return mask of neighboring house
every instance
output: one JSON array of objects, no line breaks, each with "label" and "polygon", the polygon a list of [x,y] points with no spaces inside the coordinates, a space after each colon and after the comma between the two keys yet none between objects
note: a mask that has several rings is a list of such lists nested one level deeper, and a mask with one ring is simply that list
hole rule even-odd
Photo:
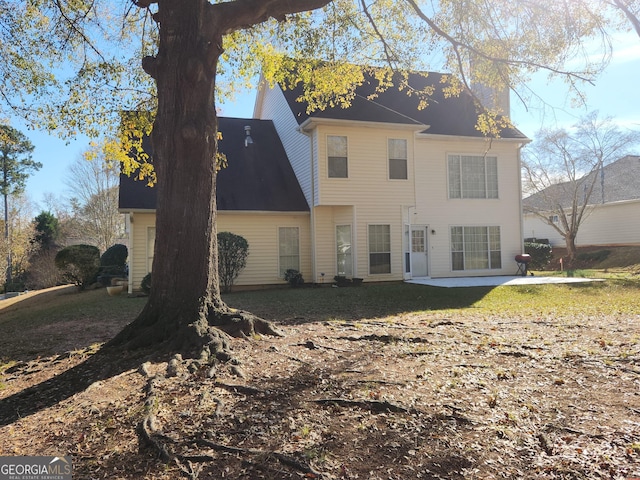
[{"label": "neighboring house", "polygon": [[[306,282],[331,283],[335,275],[363,278],[365,282],[401,280],[416,277],[514,275],[518,267],[513,258],[522,252],[522,231],[520,169],[520,149],[529,140],[516,129],[505,129],[499,139],[487,139],[475,128],[477,117],[471,96],[444,98],[440,74],[430,74],[426,81],[423,76],[410,76],[411,85],[420,90],[427,81],[435,90],[428,107],[419,109],[419,99],[393,87],[371,99],[375,85],[366,84],[359,88],[350,108],[330,108],[308,114],[304,103],[297,102],[300,92],[260,84],[253,120],[220,118],[220,130],[224,136],[219,148],[228,158],[228,167],[218,174],[218,231],[229,231],[244,236],[250,244],[247,265],[235,283],[239,285],[283,284],[283,272],[290,267],[301,271]],[[131,282],[135,287],[150,268],[154,233],[154,191],[126,177],[122,179],[120,209],[134,219],[130,226],[132,251]],[[251,144],[245,146],[245,126],[250,127]]]},{"label": "neighboring house", "polygon": [[[621,245],[640,244],[640,156],[629,155],[609,164],[579,181],[590,185],[593,175],[597,176],[595,185],[589,201],[588,210],[578,230],[576,244],[580,246],[607,245]],[[551,226],[549,222],[558,224],[560,220],[554,212],[543,213],[545,220],[531,212],[532,207],[539,211],[544,209],[544,197],[558,198],[559,204],[566,208],[570,205],[570,195],[562,195],[564,183],[549,187],[544,191],[530,196],[523,200],[524,214],[524,237],[530,238],[548,239],[553,246],[564,247],[565,241],[561,234]]]}]

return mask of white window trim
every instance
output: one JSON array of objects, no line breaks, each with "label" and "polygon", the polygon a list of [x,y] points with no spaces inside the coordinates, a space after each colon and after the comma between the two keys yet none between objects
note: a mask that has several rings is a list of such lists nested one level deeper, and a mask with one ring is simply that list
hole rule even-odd
[{"label": "white window trim", "polygon": [[[326,178],[333,181],[333,180],[342,181],[350,179],[350,143],[348,135],[327,133],[325,136],[325,149],[326,171]],[[333,177],[329,175],[329,147],[328,138],[330,137],[342,137],[346,138],[347,144],[347,148],[346,167],[347,173],[346,177]]]},{"label": "white window trim", "polygon": [[[367,263],[368,275],[376,277],[386,275],[390,275],[393,273],[392,252],[392,225],[389,223],[371,223],[367,225]],[[371,239],[369,229],[372,226],[385,226],[389,227],[389,272],[381,273],[371,273]],[[375,253],[388,253],[386,252],[372,252]]]},{"label": "white window trim", "polygon": [[[387,137],[387,153],[386,157],[387,167],[387,180],[394,182],[405,182],[409,180],[410,173],[409,172],[409,140],[405,138],[391,137]],[[389,140],[404,140],[406,143],[406,158],[404,159],[406,162],[406,171],[407,175],[406,178],[391,178],[391,160],[389,146]],[[399,158],[395,160],[400,160]]]},{"label": "white window trim", "polygon": [[[445,156],[447,188],[447,200],[500,200],[500,190],[499,185],[500,181],[499,168],[500,163],[499,160],[499,155],[495,154],[491,155],[466,152],[447,152]],[[460,197],[452,197],[451,192],[449,158],[452,156],[467,156],[480,157],[485,159],[485,197],[473,198],[464,197],[462,193],[462,184],[461,187],[461,193]],[[496,159],[496,173],[497,180],[496,182],[497,194],[496,198],[487,196],[488,190],[488,181],[486,165],[486,159],[491,157]],[[462,172],[460,172],[460,180],[462,183]]]},{"label": "white window trim", "polygon": [[297,270],[301,272],[301,249],[300,228],[299,226],[285,225],[279,225],[276,230],[278,252],[277,259],[278,257],[277,266],[277,277],[280,279],[284,279],[284,272],[281,272],[281,264],[280,241],[280,235],[281,229],[285,228],[290,229],[296,229],[298,232],[297,239],[298,237],[298,268]]},{"label": "white window trim", "polygon": [[[489,224],[491,225],[461,225],[458,224],[454,225],[449,225],[449,254],[450,272],[488,272],[501,270],[504,266],[503,257],[503,246],[502,229],[501,225]],[[468,269],[464,268],[458,270],[454,269],[452,254],[453,253],[452,246],[451,229],[455,227],[459,227],[463,229],[463,241],[464,243],[464,228],[468,228],[479,227],[487,229],[487,234],[488,248],[487,252],[488,256],[489,268],[483,269]],[[491,268],[491,242],[489,229],[494,227],[499,229],[500,237],[500,263],[502,265],[498,268]],[[463,243],[463,268],[465,263],[464,258],[465,252]]]}]

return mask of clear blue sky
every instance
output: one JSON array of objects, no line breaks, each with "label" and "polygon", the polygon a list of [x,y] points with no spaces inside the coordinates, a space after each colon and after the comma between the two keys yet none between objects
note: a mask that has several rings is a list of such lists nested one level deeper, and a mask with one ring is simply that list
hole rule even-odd
[{"label": "clear blue sky", "polygon": [[[532,139],[542,126],[553,128],[572,125],[581,116],[592,110],[599,110],[602,117],[611,116],[622,126],[640,130],[640,89],[638,85],[638,76],[640,72],[640,40],[636,34],[628,34],[621,39],[614,50],[614,55],[608,68],[595,85],[585,88],[589,108],[573,109],[565,86],[561,83],[547,84],[545,75],[539,75],[532,80],[531,87],[550,106],[533,105],[527,110],[512,93],[511,99],[512,118],[517,127]],[[78,158],[88,146],[88,140],[81,139],[67,143],[46,133],[28,131],[14,121],[13,126],[22,130],[35,145],[34,159],[42,163],[44,167],[29,179],[27,186],[27,194],[38,206],[38,211],[45,208],[42,195],[49,193],[64,197],[68,196],[67,188],[64,183],[65,173],[69,165]],[[252,116],[255,92],[249,92],[236,99],[234,103],[218,105],[221,109],[221,114],[225,116],[247,118]]]}]

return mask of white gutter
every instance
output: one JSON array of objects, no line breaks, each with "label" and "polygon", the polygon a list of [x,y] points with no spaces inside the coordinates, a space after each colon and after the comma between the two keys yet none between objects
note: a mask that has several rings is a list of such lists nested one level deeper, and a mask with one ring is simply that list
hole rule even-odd
[{"label": "white gutter", "polygon": [[437,134],[417,132],[417,138],[427,139],[444,140],[450,140],[454,137],[456,140],[467,141],[476,141],[483,140],[488,141],[513,142],[522,144],[521,147],[526,144],[531,142],[531,140],[527,138],[509,138],[499,137],[497,138],[481,136],[461,136],[457,135]]},{"label": "white gutter", "polygon": [[384,128],[398,130],[405,130],[417,132],[429,129],[431,125],[417,124],[403,124],[383,122],[337,119],[327,118],[308,117],[298,128],[303,134],[319,125],[324,125],[349,126],[371,128]]},{"label": "white gutter", "polygon": [[[125,224],[128,234],[129,252],[133,252],[133,243],[134,239],[133,230],[132,223],[133,225],[133,212],[128,212],[125,216]],[[133,292],[133,284],[132,259],[130,254],[129,257],[129,261],[127,283],[127,291],[130,296]]]},{"label": "white gutter", "polygon": [[311,277],[314,284],[317,280],[316,249],[315,224],[315,176],[314,159],[313,134],[309,131],[304,129],[301,125],[297,130],[309,139],[310,153],[310,161],[311,191],[309,208],[310,210],[310,234],[311,240],[310,244],[311,250],[311,264],[312,268]]}]

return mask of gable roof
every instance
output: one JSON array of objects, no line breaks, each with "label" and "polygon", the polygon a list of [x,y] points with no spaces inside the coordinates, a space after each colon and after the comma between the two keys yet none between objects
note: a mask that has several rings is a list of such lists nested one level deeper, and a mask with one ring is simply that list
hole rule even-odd
[{"label": "gable roof", "polygon": [[[272,121],[264,120],[219,117],[219,130],[222,134],[222,140],[218,141],[219,151],[227,156],[227,167],[220,170],[217,179],[217,207],[219,211],[265,211],[288,212],[308,212],[309,208]],[[125,175],[120,175],[119,208],[124,211],[137,210],[155,210],[157,189],[146,186],[146,182],[136,180]],[[249,126],[253,144],[245,146],[245,126]],[[149,142],[144,142],[144,148],[150,150]]]},{"label": "gable roof", "polygon": [[[590,185],[596,175],[595,184],[590,199],[591,205],[640,199],[640,156],[627,155],[603,167],[602,171],[599,169],[577,180],[578,185],[585,184]],[[547,187],[541,192],[536,193],[524,199],[522,205],[526,208],[535,209],[546,208],[548,205],[544,198],[553,198],[564,208],[571,206],[573,187],[570,182],[564,182]]]},{"label": "gable roof", "polygon": [[[409,85],[419,91],[433,86],[433,94],[429,98],[427,108],[420,108],[420,99],[415,95],[411,95],[393,86],[379,93],[374,92],[379,82],[369,75],[365,75],[365,82],[355,90],[355,97],[348,108],[332,107],[307,113],[308,103],[296,101],[303,93],[303,88],[300,83],[294,89],[283,90],[285,98],[299,125],[310,119],[332,119],[403,124],[408,125],[426,125],[430,127],[422,133],[474,137],[484,137],[476,128],[478,116],[473,99],[470,94],[464,92],[457,96],[446,98],[443,89],[443,74],[430,72],[426,75],[413,73],[408,76]],[[526,136],[518,130],[509,128],[501,131],[501,137],[527,140]],[[376,94],[375,98],[369,98],[372,94]]]}]

